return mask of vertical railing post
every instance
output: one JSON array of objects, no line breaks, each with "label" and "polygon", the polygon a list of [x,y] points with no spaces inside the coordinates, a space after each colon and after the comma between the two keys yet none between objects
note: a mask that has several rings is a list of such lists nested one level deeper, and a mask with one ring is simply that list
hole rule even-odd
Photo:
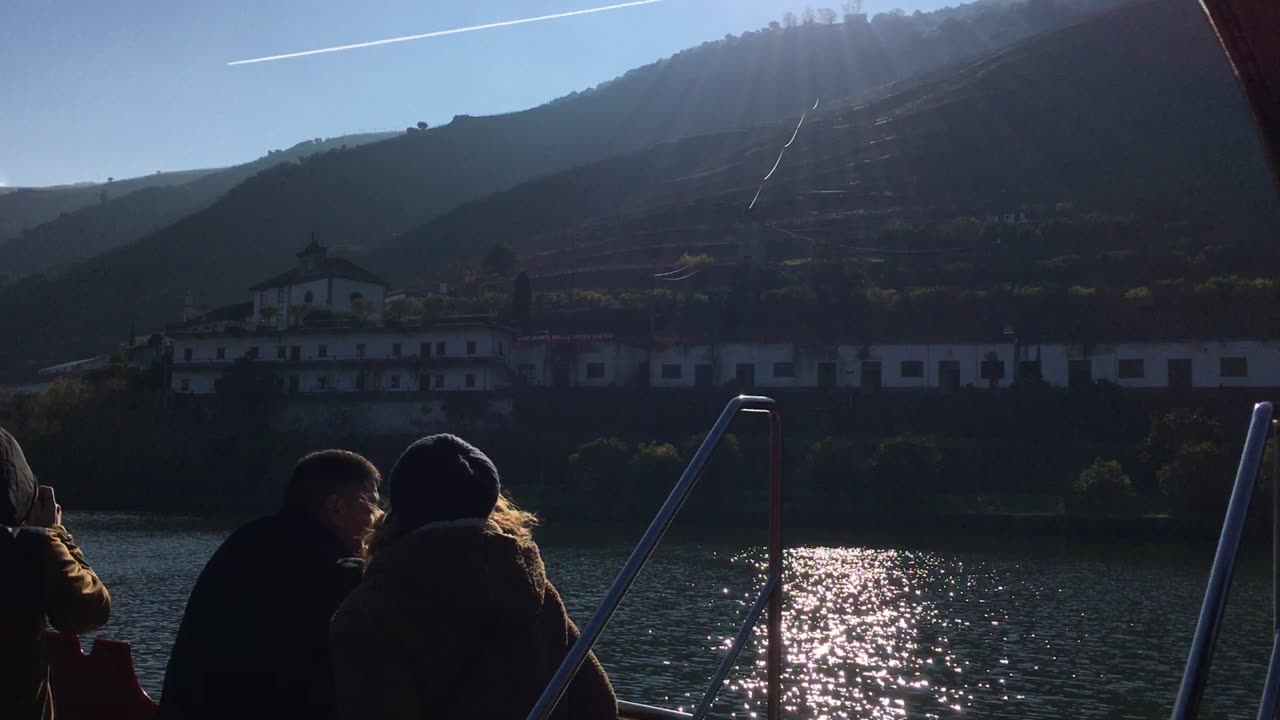
[{"label": "vertical railing post", "polygon": [[783,584],[782,579],[784,562],[782,524],[782,433],[780,416],[776,412],[771,414],[771,442],[769,542],[769,573],[773,586],[768,611],[767,682],[767,720],[781,720],[781,678],[783,645],[782,628]]},{"label": "vertical railing post", "polygon": [[1268,437],[1272,428],[1273,408],[1269,402],[1256,403],[1232,489],[1199,616],[1171,718],[1175,720],[1189,720],[1198,714],[1228,596],[1250,504]]},{"label": "vertical railing post", "polygon": [[1272,563],[1273,595],[1273,633],[1280,634],[1280,421],[1273,419],[1271,446],[1273,457],[1271,481],[1273,545]]}]

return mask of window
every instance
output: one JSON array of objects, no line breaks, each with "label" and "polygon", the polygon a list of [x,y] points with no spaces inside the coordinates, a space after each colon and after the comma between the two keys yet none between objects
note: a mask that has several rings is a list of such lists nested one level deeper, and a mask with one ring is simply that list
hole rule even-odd
[{"label": "window", "polygon": [[518,372],[525,384],[536,384],[536,366],[533,364],[521,364],[518,368]]},{"label": "window", "polygon": [[193,355],[193,348],[184,348],[183,353],[183,357],[184,361],[188,362],[192,361]]},{"label": "window", "polygon": [[216,350],[216,360],[225,360],[226,352],[224,347],[218,347]]},{"label": "window", "polygon": [[1040,380],[1042,377],[1041,362],[1038,360],[1020,361],[1018,365],[1018,379],[1028,381]]},{"label": "window", "polygon": [[476,352],[476,341],[467,341],[466,347],[466,351],[468,355],[474,355]]},{"label": "window", "polygon": [[682,365],[678,364],[669,364],[662,364],[661,373],[662,379],[680,379],[682,376]]},{"label": "window", "polygon": [[603,379],[605,376],[605,365],[601,362],[592,362],[587,364],[586,369],[586,377],[589,379]]},{"label": "window", "polygon": [[817,365],[817,383],[819,388],[834,388],[837,384],[837,365],[833,362],[819,362]]},{"label": "window", "polygon": [[401,357],[401,343],[393,343],[391,347],[391,355],[394,357]]},{"label": "window", "polygon": [[313,303],[313,295],[311,291],[307,291],[304,296],[304,304],[308,304],[308,305]]},{"label": "window", "polygon": [[182,392],[190,392],[190,380],[187,378],[183,378],[180,383],[180,387]]},{"label": "window", "polygon": [[299,390],[299,378],[297,375],[289,376],[289,393],[297,393]]},{"label": "window", "polygon": [[327,389],[328,385],[328,377],[323,375],[317,377],[316,388],[322,390]]},{"label": "window", "polygon": [[363,343],[358,343],[355,347],[357,357],[365,357],[366,351],[366,345]]},{"label": "window", "polygon": [[296,362],[300,361],[301,357],[301,346],[295,346],[290,346],[290,361]]},{"label": "window", "polygon": [[1220,359],[1220,377],[1247,377],[1247,358],[1243,357],[1224,357]]},{"label": "window", "polygon": [[282,287],[277,289],[277,298],[276,305],[284,305],[286,302],[286,289]]},{"label": "window", "polygon": [[498,346],[498,355],[502,356],[503,355],[505,354],[504,350],[504,344],[501,342],[499,342],[497,348]]},{"label": "window", "polygon": [[1188,358],[1170,358],[1167,362],[1168,388],[1182,390],[1190,389],[1193,384],[1193,373],[1192,360]]},{"label": "window", "polygon": [[952,392],[959,389],[961,381],[960,365],[959,361],[953,360],[942,360],[938,362],[938,384],[941,389],[945,391]]},{"label": "window", "polygon": [[903,378],[923,378],[924,374],[924,365],[923,361],[915,360],[908,360],[900,362],[900,376]]},{"label": "window", "polygon": [[436,343],[436,354],[440,356],[446,355],[446,344],[443,340]]},{"label": "window", "polygon": [[365,377],[363,373],[357,373],[355,377],[355,389],[362,392],[365,388]]},{"label": "window", "polygon": [[1005,377],[1005,366],[1004,361],[993,358],[988,358],[983,360],[980,366],[980,377],[993,383]]},{"label": "window", "polygon": [[1145,376],[1144,360],[1139,358],[1137,359],[1120,359],[1118,363],[1118,375],[1120,379],[1141,379]]},{"label": "window", "polygon": [[397,374],[392,374],[389,379],[389,384],[390,388],[395,389],[400,389],[400,376]]},{"label": "window", "polygon": [[439,374],[434,376],[434,385],[433,385],[435,389],[443,389],[444,385],[444,376]]},{"label": "window", "polygon": [[465,375],[465,386],[469,388],[475,387],[476,383],[476,378],[475,374],[469,374],[471,373]]},{"label": "window", "polygon": [[256,346],[250,346],[245,354],[245,357],[251,359],[257,359],[259,356],[259,348]]},{"label": "window", "polygon": [[860,369],[861,386],[866,389],[877,390],[882,386],[882,364],[878,361],[862,361]]},{"label": "window", "polygon": [[1068,363],[1068,387],[1082,387],[1093,383],[1092,372],[1092,362],[1088,359],[1071,359]]},{"label": "window", "polygon": [[287,350],[286,346],[281,345],[277,347],[276,357],[280,360],[283,360],[287,358]]},{"label": "window", "polygon": [[420,357],[425,358],[431,356],[431,343],[427,342],[420,342]]},{"label": "window", "polygon": [[323,358],[328,357],[327,349],[327,345],[323,344],[319,344],[317,349],[317,353],[318,357]]},{"label": "window", "polygon": [[363,300],[363,294],[357,291],[358,292],[352,292],[349,299],[350,303],[353,307],[358,303]]},{"label": "window", "polygon": [[745,388],[755,387],[755,365],[750,363],[741,363],[735,365],[735,378],[739,386]]},{"label": "window", "polygon": [[708,363],[699,363],[695,365],[695,386],[701,388],[706,388],[711,387],[713,380],[713,366]]},{"label": "window", "polygon": [[778,378],[794,378],[795,376],[794,362],[775,362],[773,365],[773,377]]}]

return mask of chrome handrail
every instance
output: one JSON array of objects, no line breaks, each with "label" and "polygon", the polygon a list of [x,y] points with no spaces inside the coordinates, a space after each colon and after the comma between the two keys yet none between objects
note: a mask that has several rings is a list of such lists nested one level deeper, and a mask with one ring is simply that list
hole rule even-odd
[{"label": "chrome handrail", "polygon": [[606,593],[601,603],[566,656],[528,716],[528,720],[546,720],[555,709],[583,662],[691,492],[713,451],[736,416],[742,412],[768,413],[771,422],[770,472],[769,565],[766,587],[770,588],[768,604],[767,693],[767,720],[779,720],[781,708],[781,666],[782,552],[781,419],[774,400],[768,397],[740,395],[730,400],[688,464],[671,492]]},{"label": "chrome handrail", "polygon": [[[1196,717],[1203,695],[1219,630],[1224,613],[1249,507],[1272,422],[1273,408],[1270,402],[1255,404],[1246,442],[1244,446],[1188,658],[1172,714],[1171,720],[1185,720]],[[1275,694],[1280,686],[1274,679],[1280,659],[1274,645],[1261,710],[1275,706]]]}]

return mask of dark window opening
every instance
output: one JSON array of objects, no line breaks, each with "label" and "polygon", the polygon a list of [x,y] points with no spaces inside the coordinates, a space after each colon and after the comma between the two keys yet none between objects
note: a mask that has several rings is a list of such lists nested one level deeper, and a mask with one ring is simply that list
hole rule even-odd
[{"label": "dark window opening", "polygon": [[185,348],[183,351],[183,357],[184,361],[190,362],[193,357],[193,348]]},{"label": "dark window opening", "polygon": [[1001,360],[988,358],[982,361],[980,368],[980,377],[993,383],[1004,378],[1005,374],[1005,363]]},{"label": "dark window opening", "polygon": [[427,342],[421,342],[420,345],[420,357],[429,357],[431,354],[431,343]]},{"label": "dark window opening", "polygon": [[1036,381],[1042,379],[1042,370],[1041,361],[1037,360],[1030,360],[1026,361],[1020,361],[1018,365],[1018,379],[1025,381]]},{"label": "dark window opening", "polygon": [[390,375],[390,388],[395,389],[400,388],[400,376],[396,374]]},{"label": "dark window opening", "polygon": [[391,347],[391,355],[394,357],[400,357],[401,353],[401,343],[393,343]]},{"label": "dark window opening", "polygon": [[682,365],[678,364],[663,364],[661,370],[661,377],[664,379],[680,379],[682,376]]},{"label": "dark window opening", "polygon": [[277,354],[276,352],[277,359],[283,360],[287,358],[287,347],[282,345],[277,347]]},{"label": "dark window opening", "polygon": [[834,388],[837,384],[837,367],[835,362],[821,362],[817,364],[817,383],[819,388]]},{"label": "dark window opening", "polygon": [[533,364],[521,364],[518,369],[520,375],[526,384],[534,384],[536,381],[536,366]]},{"label": "dark window opening", "polygon": [[225,360],[225,347],[218,347],[216,350],[216,360]]},{"label": "dark window opening", "polygon": [[290,359],[295,362],[300,361],[301,357],[301,346],[290,346]]},{"label": "dark window opening", "polygon": [[476,375],[468,373],[465,377],[465,387],[472,388],[476,386]]},{"label": "dark window opening", "polygon": [[1080,387],[1089,385],[1093,383],[1092,361],[1088,359],[1071,359],[1068,363],[1068,387]]},{"label": "dark window opening", "polygon": [[695,386],[702,388],[711,387],[713,379],[713,366],[708,363],[699,363],[695,365]]},{"label": "dark window opening", "polygon": [[603,379],[605,376],[605,367],[604,363],[598,362],[592,362],[587,364],[586,369],[586,377],[589,379]]},{"label": "dark window opening", "polygon": [[366,347],[364,343],[357,343],[356,346],[356,353],[357,357],[365,357]]},{"label": "dark window opening", "polygon": [[1120,379],[1140,379],[1144,377],[1145,373],[1144,359],[1120,359],[1118,362],[1118,375]]},{"label": "dark window opening", "polygon": [[245,355],[246,358],[253,359],[257,359],[259,356],[259,348],[256,346],[250,346]]},{"label": "dark window opening", "polygon": [[180,383],[180,387],[183,392],[187,392],[190,391],[190,380],[186,378],[183,378]]},{"label": "dark window opening", "polygon": [[442,341],[436,343],[436,355],[442,356],[446,355],[446,343]]},{"label": "dark window opening", "polygon": [[901,361],[900,370],[900,374],[902,378],[924,378],[924,362],[916,360]]},{"label": "dark window opening", "polygon": [[795,376],[794,362],[775,362],[773,365],[773,377],[778,378],[794,378]]},{"label": "dark window opening", "polygon": [[882,385],[882,369],[880,361],[863,361],[861,364],[861,387],[877,391]]},{"label": "dark window opening", "polygon": [[319,344],[317,348],[317,353],[318,357],[323,358],[328,358],[327,345],[323,344]]},{"label": "dark window opening", "polygon": [[328,378],[325,376],[318,376],[317,379],[316,387],[322,390],[327,388],[328,384]]},{"label": "dark window opening", "polygon": [[1180,359],[1169,359],[1167,363],[1168,381],[1168,387],[1174,389],[1189,389],[1192,385],[1192,361],[1188,358]]},{"label": "dark window opening", "polygon": [[1247,358],[1243,357],[1224,357],[1220,359],[1220,373],[1221,377],[1247,377]]},{"label": "dark window opening", "polygon": [[361,391],[365,389],[365,377],[363,373],[358,373],[355,377],[355,389]]},{"label": "dark window opening", "polygon": [[304,304],[308,304],[308,305],[313,303],[313,295],[311,291],[307,291],[304,296]]},{"label": "dark window opening", "polygon": [[442,389],[444,386],[444,375],[435,375],[434,380],[434,389]]},{"label": "dark window opening", "polygon": [[755,365],[748,363],[736,364],[735,371],[735,378],[740,387],[749,388],[755,386]]},{"label": "dark window opening", "polygon": [[466,353],[469,355],[474,355],[476,352],[476,341],[467,341],[466,348]]},{"label": "dark window opening", "polygon": [[295,375],[289,377],[289,393],[297,393],[299,390],[299,377]]},{"label": "dark window opening", "polygon": [[958,390],[961,384],[960,375],[960,361],[952,360],[939,361],[938,368],[938,383],[940,388],[945,391],[950,392]]}]

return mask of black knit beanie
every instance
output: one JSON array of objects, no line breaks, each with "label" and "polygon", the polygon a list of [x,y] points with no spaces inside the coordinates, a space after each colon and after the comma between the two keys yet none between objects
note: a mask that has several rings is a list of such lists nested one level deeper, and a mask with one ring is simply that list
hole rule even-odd
[{"label": "black knit beanie", "polygon": [[456,436],[449,434],[437,434],[422,438],[408,447],[397,461],[390,475],[388,493],[392,511],[411,528],[432,522],[474,518],[486,518],[496,505],[501,488],[497,468],[483,452]]}]

